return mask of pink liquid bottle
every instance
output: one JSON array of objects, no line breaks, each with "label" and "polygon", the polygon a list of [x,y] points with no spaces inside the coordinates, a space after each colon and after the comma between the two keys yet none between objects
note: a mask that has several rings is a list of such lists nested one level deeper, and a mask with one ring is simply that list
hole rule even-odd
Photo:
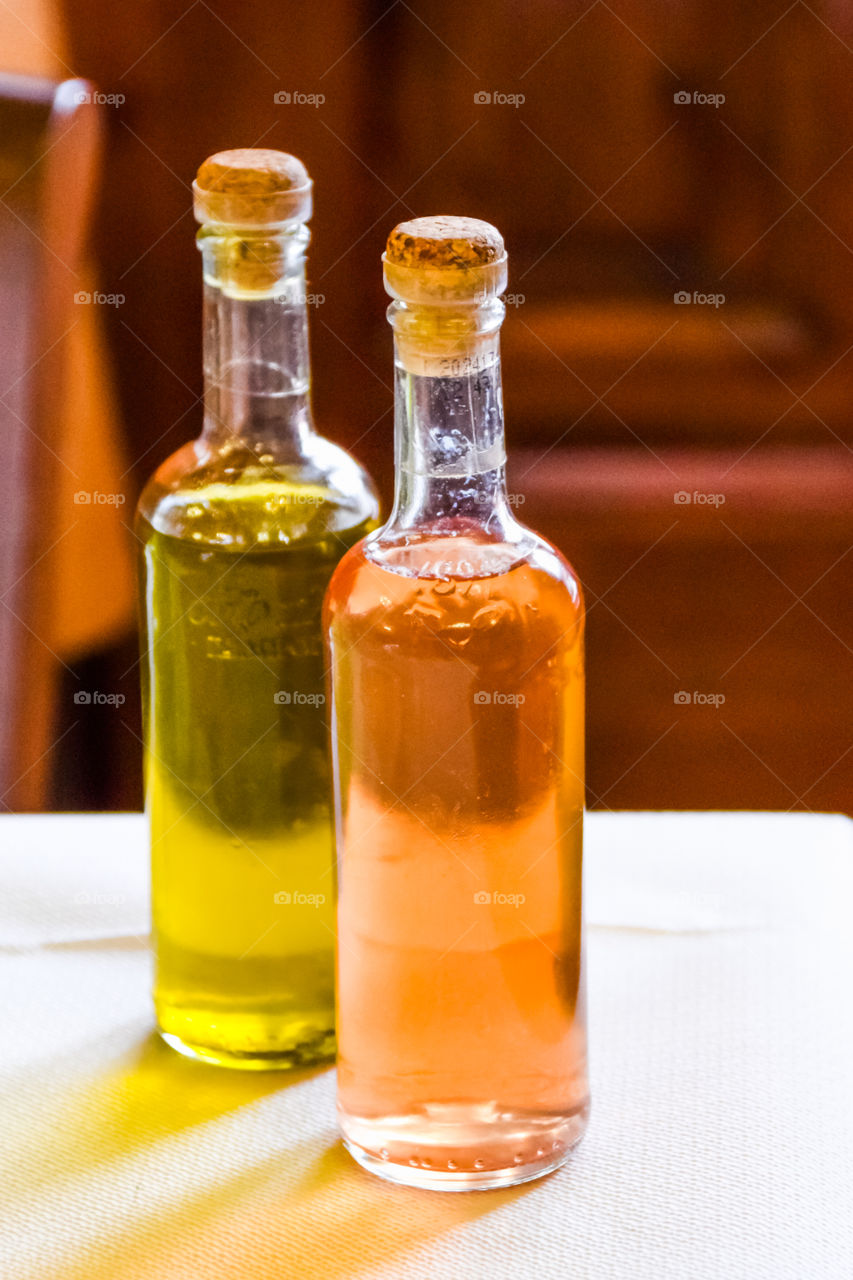
[{"label": "pink liquid bottle", "polygon": [[396,497],[390,520],[342,557],[325,602],[339,874],[338,941],[339,1118],[346,1146],[361,1165],[385,1178],[425,1188],[457,1190],[497,1187],[536,1178],[560,1165],[584,1131],[588,1109],[582,920],[583,726],[583,606],[577,579],[555,547],[516,520],[506,489],[499,341],[508,266],[502,238],[489,223],[439,216],[404,222],[391,233],[384,258],[396,367]]}]

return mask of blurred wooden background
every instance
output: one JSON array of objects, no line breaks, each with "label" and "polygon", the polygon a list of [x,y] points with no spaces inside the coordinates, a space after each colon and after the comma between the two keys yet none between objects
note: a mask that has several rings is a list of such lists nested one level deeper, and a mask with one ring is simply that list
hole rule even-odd
[{"label": "blurred wooden background", "polygon": [[[201,159],[217,149],[258,144],[293,151],[304,159],[317,184],[311,260],[313,358],[318,426],[357,452],[391,492],[391,353],[379,259],[388,229],[407,215],[454,211],[486,218],[503,229],[511,256],[510,299],[504,341],[511,488],[524,519],[550,536],[573,561],[589,597],[589,803],[615,807],[850,809],[851,713],[850,507],[853,382],[853,8],[845,3],[650,2],[489,5],[321,0],[312,5],[198,0],[185,8],[143,0],[119,21],[105,0],[65,0],[63,66],[124,100],[105,107],[105,168],[93,240],[103,291],[125,295],[123,306],[105,309],[134,494],[158,461],[199,430],[200,274],[188,186]],[[54,802],[72,807],[139,803],[131,637],[78,663],[86,680],[109,680],[129,698],[122,711],[77,724],[56,751]]]}]

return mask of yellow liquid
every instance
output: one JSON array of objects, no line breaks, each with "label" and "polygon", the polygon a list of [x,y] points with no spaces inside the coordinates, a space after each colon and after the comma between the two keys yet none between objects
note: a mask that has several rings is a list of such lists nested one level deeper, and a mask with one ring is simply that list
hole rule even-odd
[{"label": "yellow liquid", "polygon": [[278,1067],[327,1060],[334,1055],[334,899],[333,832],[326,747],[326,713],[320,612],[326,585],[341,555],[375,525],[374,512],[340,506],[340,499],[317,488],[248,476],[233,484],[216,483],[169,496],[154,509],[154,526],[140,518],[145,584],[146,795],[151,828],[153,929],[156,961],[155,1002],[160,1031],[176,1048],[211,1060],[251,1068]]}]

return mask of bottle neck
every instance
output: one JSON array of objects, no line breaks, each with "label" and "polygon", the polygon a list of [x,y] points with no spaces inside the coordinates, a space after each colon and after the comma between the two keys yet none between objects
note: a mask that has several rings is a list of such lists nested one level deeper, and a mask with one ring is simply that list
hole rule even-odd
[{"label": "bottle neck", "polygon": [[497,298],[475,307],[417,307],[397,301],[387,311],[395,334],[395,431],[396,481],[395,502],[386,530],[445,533],[462,524],[501,538],[511,519],[506,492],[504,428],[499,337],[505,306]]},{"label": "bottle neck", "polygon": [[313,428],[310,400],[310,376],[304,251],[309,238],[306,227],[296,225],[273,233],[225,232],[222,228],[204,227],[198,236],[204,266],[203,351],[204,373],[204,439],[217,450],[250,450],[268,462],[293,462],[303,455]]}]

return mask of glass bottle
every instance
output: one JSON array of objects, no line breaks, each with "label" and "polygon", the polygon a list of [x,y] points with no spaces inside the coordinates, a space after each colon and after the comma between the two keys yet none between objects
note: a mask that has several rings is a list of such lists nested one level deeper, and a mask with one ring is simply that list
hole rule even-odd
[{"label": "glass bottle", "polygon": [[321,607],[325,588],[339,557],[377,523],[377,500],[366,474],[344,451],[315,433],[310,406],[305,270],[312,183],[299,160],[275,151],[241,150],[216,154],[201,167],[193,190],[204,276],[204,420],[202,434],[163,463],[142,493],[136,518],[141,554],[142,667],[146,804],[150,824],[155,1004],[160,1033],[179,1052],[226,1065],[257,1069],[285,1067],[329,1059],[334,1055],[334,955],[333,828],[327,758]]},{"label": "glass bottle", "polygon": [[338,866],[338,1110],[345,1143],[359,1164],[388,1179],[432,1189],[488,1188],[532,1179],[558,1166],[584,1131],[588,1106],[581,900],[584,749],[583,608],[578,581],[558,550],[516,520],[506,489],[498,331],[505,311],[506,257],[499,232],[486,223],[464,218],[429,218],[403,223],[390,235],[384,260],[396,364],[396,498],[389,522],[341,559],[323,608],[329,655]]}]

